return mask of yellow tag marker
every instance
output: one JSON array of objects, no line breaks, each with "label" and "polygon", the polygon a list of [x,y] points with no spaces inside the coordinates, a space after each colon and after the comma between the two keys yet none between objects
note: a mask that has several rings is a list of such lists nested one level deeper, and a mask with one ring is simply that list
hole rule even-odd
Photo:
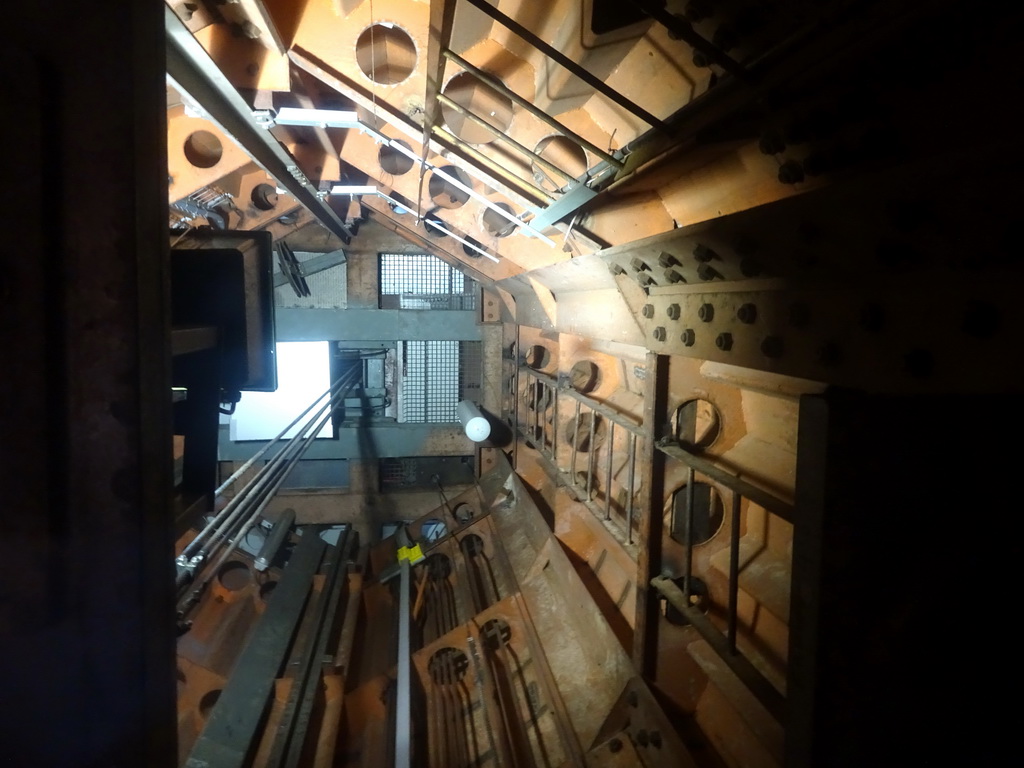
[{"label": "yellow tag marker", "polygon": [[399,547],[397,551],[397,561],[407,560],[410,561],[410,565],[414,565],[425,558],[419,544],[416,544],[410,547]]}]

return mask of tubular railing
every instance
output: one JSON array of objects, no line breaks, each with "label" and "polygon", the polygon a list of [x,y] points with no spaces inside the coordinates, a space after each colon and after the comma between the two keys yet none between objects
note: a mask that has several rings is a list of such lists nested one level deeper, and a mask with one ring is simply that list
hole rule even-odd
[{"label": "tubular railing", "polygon": [[[562,481],[575,492],[576,496],[600,520],[619,530],[624,543],[632,546],[638,461],[637,441],[644,438],[644,428],[628,417],[528,366],[520,366],[518,400],[525,400],[526,408],[517,408],[517,427],[526,440],[555,467]],[[559,416],[568,407],[573,414],[566,440],[559,435]],[[612,503],[616,486],[625,494],[618,503]],[[598,437],[603,426],[607,436],[598,446]],[[616,435],[623,450],[617,450]],[[552,416],[549,423],[547,416],[550,410]]]},{"label": "tubular railing", "polygon": [[[785,698],[737,647],[740,529],[742,500],[746,498],[777,517],[792,523],[794,518],[792,505],[745,481],[705,458],[670,440],[656,442],[656,448],[669,457],[683,462],[687,467],[683,584],[682,590],[673,579],[660,576],[651,579],[651,585],[661,593],[671,605],[683,615],[749,689],[774,718],[784,723]],[[692,602],[694,503],[695,476],[698,472],[731,491],[731,524],[729,548],[727,626],[724,635]]]}]

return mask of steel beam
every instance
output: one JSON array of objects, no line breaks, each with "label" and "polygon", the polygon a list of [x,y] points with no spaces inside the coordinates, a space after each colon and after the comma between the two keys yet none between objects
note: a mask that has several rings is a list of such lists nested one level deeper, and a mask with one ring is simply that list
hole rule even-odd
[{"label": "steel beam", "polygon": [[[657,659],[657,629],[659,622],[657,601],[650,597],[649,580],[660,572],[663,517],[661,512],[664,490],[664,457],[655,447],[660,434],[662,415],[667,412],[668,390],[668,357],[648,353],[646,361],[646,377],[644,381],[644,417],[643,434],[639,450],[639,472],[642,491],[638,507],[639,521],[635,613],[632,656],[634,665],[641,676],[650,679],[654,678]],[[612,480],[608,477],[608,492]]]},{"label": "steel beam", "polygon": [[319,221],[347,244],[353,234],[340,218],[318,194],[318,190],[304,175],[291,155],[253,116],[253,111],[219,69],[214,61],[170,8],[165,6],[165,23],[167,35],[167,70],[169,77],[205,111],[210,119],[229,135],[284,188],[316,216]]},{"label": "steel beam", "polygon": [[9,765],[140,765],[163,768],[175,765],[174,640],[171,497],[170,335],[168,297],[166,110],[162,8],[153,3],[92,5],[64,3],[19,3],[3,9],[7,39],[0,54],[5,101],[18,107],[5,124],[0,168],[8,182],[0,192],[0,221],[14,251],[4,259],[0,296],[7,358],[0,388],[5,403],[0,552],[0,696],[2,761]]},{"label": "steel beam", "polygon": [[238,659],[216,705],[185,764],[186,768],[229,768],[247,765],[254,739],[278,675],[297,628],[325,547],[319,535],[319,526],[308,526],[302,529],[302,536],[263,615]]},{"label": "steel beam", "polygon": [[356,534],[349,525],[340,535],[339,541],[328,549],[329,567],[314,610],[306,623],[304,647],[301,657],[292,662],[297,667],[269,758],[265,764],[267,768],[296,768],[299,764],[308,732],[315,697],[322,683],[321,665],[324,659],[345,580],[344,575]]}]

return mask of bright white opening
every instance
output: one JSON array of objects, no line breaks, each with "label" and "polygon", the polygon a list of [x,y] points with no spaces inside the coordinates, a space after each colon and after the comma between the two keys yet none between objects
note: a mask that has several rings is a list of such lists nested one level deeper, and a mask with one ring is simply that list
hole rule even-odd
[{"label": "bright white opening", "polygon": [[[230,434],[233,441],[268,440],[274,437],[313,401],[330,386],[330,343],[324,342],[279,342],[276,346],[278,374],[278,389],[274,392],[244,392],[230,421]],[[318,433],[317,438],[333,437],[332,425],[329,420]],[[286,437],[296,434],[308,417],[286,433]]]}]

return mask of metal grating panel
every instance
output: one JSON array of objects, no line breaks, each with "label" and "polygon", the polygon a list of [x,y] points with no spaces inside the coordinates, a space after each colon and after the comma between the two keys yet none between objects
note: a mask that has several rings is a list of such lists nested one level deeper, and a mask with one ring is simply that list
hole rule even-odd
[{"label": "metal grating panel", "polygon": [[439,481],[445,488],[473,484],[475,477],[473,456],[420,456],[418,457],[384,458],[379,461],[380,491],[387,491],[422,489],[435,489]]},{"label": "metal grating panel", "polygon": [[407,422],[445,423],[457,421],[456,407],[459,400],[468,397],[472,399],[479,393],[482,367],[481,342],[437,341],[403,341],[402,346],[402,375],[399,398],[400,414],[399,421]]},{"label": "metal grating panel", "polygon": [[473,310],[476,306],[476,296],[475,283],[459,271],[431,254],[380,254],[380,308],[392,308],[426,310]]}]

